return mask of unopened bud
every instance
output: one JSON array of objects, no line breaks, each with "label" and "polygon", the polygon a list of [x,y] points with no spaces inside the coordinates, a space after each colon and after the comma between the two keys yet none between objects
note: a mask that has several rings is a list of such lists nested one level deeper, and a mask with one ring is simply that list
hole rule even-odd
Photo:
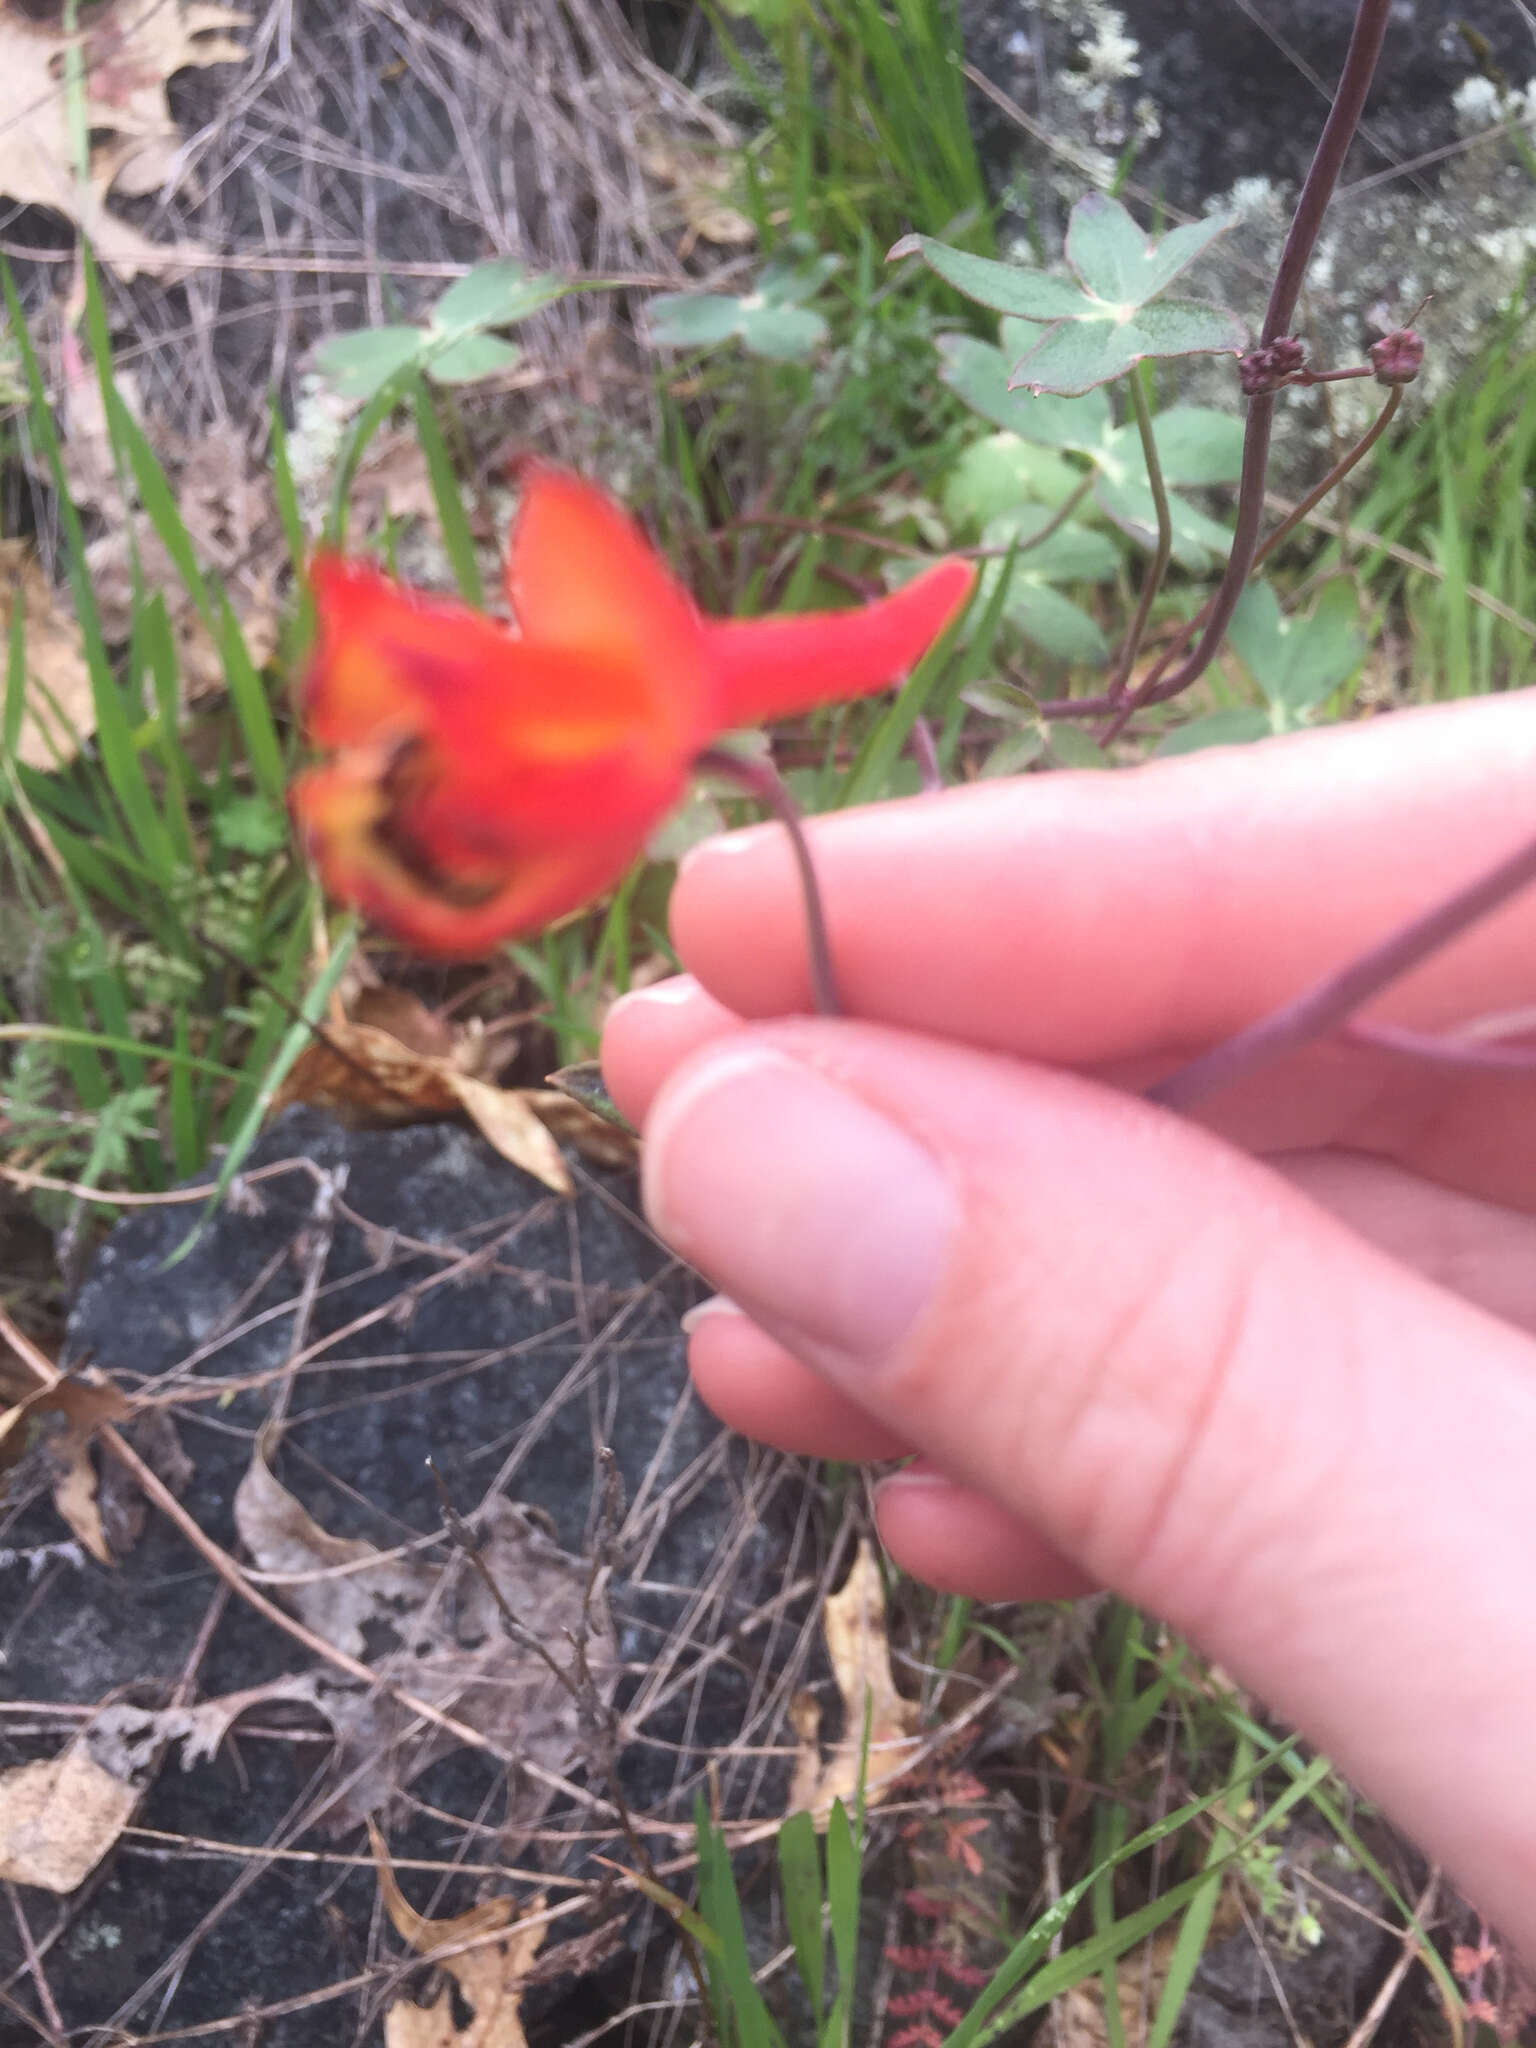
[{"label": "unopened bud", "polygon": [[1245,395],[1252,396],[1275,391],[1290,377],[1303,369],[1306,358],[1305,344],[1295,335],[1279,337],[1250,351],[1238,361],[1240,387]]},{"label": "unopened bud", "polygon": [[1388,333],[1373,343],[1368,352],[1377,382],[1389,386],[1403,385],[1415,380],[1421,368],[1425,352],[1425,345],[1421,336],[1413,329],[1399,328]]}]

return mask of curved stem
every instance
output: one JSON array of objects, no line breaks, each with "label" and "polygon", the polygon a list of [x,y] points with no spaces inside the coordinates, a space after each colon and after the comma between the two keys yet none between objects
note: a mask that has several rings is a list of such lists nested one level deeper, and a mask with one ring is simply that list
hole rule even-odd
[{"label": "curved stem", "polygon": [[[1276,549],[1353,470],[1377,442],[1401,405],[1404,387],[1394,385],[1372,425],[1361,438],[1288,513],[1255,551],[1249,572],[1250,579]],[[1184,686],[1177,676],[1165,682],[1160,679],[1194,634],[1207,623],[1215,603],[1215,594],[1180,631],[1147,675],[1133,701],[1133,711],[1166,701]]]},{"label": "curved stem", "polygon": [[[1261,347],[1288,331],[1321,225],[1362,113],[1383,42],[1393,0],[1358,0],[1353,30],[1333,102],[1299,198],[1273,284],[1260,337]],[[1274,409],[1274,393],[1250,400],[1233,545],[1203,632],[1194,653],[1159,685],[1159,702],[1178,693],[1201,676],[1221,645],[1234,608],[1253,568],[1261,516]],[[1106,746],[1148,698],[1137,692],[1100,737]]]},{"label": "curved stem", "polygon": [[814,1008],[822,1016],[841,1015],[822,900],[799,808],[770,760],[745,758],[726,749],[710,748],[696,758],[695,769],[729,779],[769,809],[787,831],[799,874],[804,899],[810,983]]},{"label": "curved stem", "polygon": [[1144,577],[1138,603],[1107,691],[1118,700],[1131,674],[1146,631],[1152,607],[1167,570],[1172,551],[1172,519],[1167,490],[1156,445],[1154,428],[1140,366],[1133,367],[1127,380],[1157,518],[1157,538],[1153,557]]},{"label": "curved stem", "polygon": [[1310,989],[1194,1059],[1146,1091],[1147,1099],[1181,1111],[1333,1030],[1370,999],[1536,879],[1536,838],[1531,838],[1501,862]]}]

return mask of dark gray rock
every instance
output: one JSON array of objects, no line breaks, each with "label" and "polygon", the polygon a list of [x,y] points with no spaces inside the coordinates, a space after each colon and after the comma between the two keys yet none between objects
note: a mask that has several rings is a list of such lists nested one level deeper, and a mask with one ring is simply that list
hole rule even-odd
[{"label": "dark gray rock", "polygon": [[[1353,0],[1033,0],[977,1],[965,11],[968,57],[1013,98],[1034,126],[1028,134],[979,94],[972,103],[991,180],[1003,201],[1000,241],[1026,260],[1058,260],[1069,206],[1085,191],[1127,173],[1126,197],[1144,223],[1221,211],[1235,225],[1186,276],[1189,290],[1232,307],[1257,332],[1300,183],[1319,136],[1354,17]],[[1423,374],[1408,395],[1404,426],[1464,373],[1505,329],[1512,306],[1529,303],[1529,267],[1536,254],[1536,187],[1529,140],[1536,125],[1536,35],[1523,0],[1396,0],[1368,113],[1316,245],[1296,323],[1319,367],[1350,365],[1385,330],[1411,318],[1428,345]],[[1277,427],[1270,483],[1299,495],[1376,413],[1380,389],[1366,380],[1286,396]],[[1233,409],[1239,404],[1230,360],[1193,358],[1177,367],[1179,398]]]},{"label": "dark gray rock", "polygon": [[[1133,146],[1132,174],[1139,184],[1193,213],[1246,177],[1289,183],[1303,176],[1341,67],[1355,14],[1352,0],[1075,0],[979,0],[966,14],[967,54],[980,69],[1050,127],[1084,128],[1088,139],[1113,156]],[[1364,124],[1345,174],[1346,182],[1404,165],[1454,144],[1458,132],[1452,98],[1465,81],[1494,76],[1519,89],[1536,73],[1536,36],[1513,0],[1396,0]],[[988,150],[994,162],[1008,162],[1017,147],[994,114],[984,114]],[[1432,181],[1435,167],[1426,165],[1410,182]]]},{"label": "dark gray rock", "polygon": [[[544,1511],[566,1549],[588,1555],[599,1520],[599,1447],[613,1448],[628,1501],[611,1595],[633,1728],[619,1770],[633,1808],[685,1820],[704,1758],[769,1739],[775,1688],[810,1596],[751,1633],[752,1619],[789,1574],[816,1573],[819,1561],[793,1468],[751,1456],[703,1411],[688,1390],[678,1318],[699,1285],[649,1237],[625,1179],[583,1171],[575,1203],[556,1200],[466,1131],[450,1125],[356,1133],[302,1109],[284,1114],[259,1143],[230,1201],[177,1260],[196,1207],[140,1210],[103,1244],[69,1323],[69,1357],[171,1403],[191,1470],[182,1500],[207,1535],[237,1550],[232,1498],[281,1386],[289,1389],[278,1476],[326,1530],[386,1548],[442,1527],[429,1453],[462,1511],[500,1493]],[[330,1735],[306,1710],[275,1708],[236,1732],[213,1762],[185,1773],[165,1760],[137,1818],[143,1826],[206,1843],[304,1848],[323,1860],[272,1863],[125,1843],[70,1900],[27,1895],[39,1938],[62,1917],[55,1987],[67,2028],[195,2026],[357,1976],[379,1952],[372,1873],[327,1858],[358,1845],[311,1826],[331,1758]],[[0,1576],[0,1685],[12,1699],[91,1704],[115,1697],[157,1707],[194,1664],[196,1699],[233,1692],[310,1665],[304,1649],[237,1600],[227,1602],[199,1659],[194,1647],[219,1591],[212,1572],[154,1512],[115,1569],[53,1561],[31,1588],[19,1568]],[[393,1853],[494,1865],[509,1792],[495,1759],[462,1749],[430,1766],[391,1811]],[[322,2005],[264,2024],[263,2047],[370,2037],[377,2013],[354,1990],[340,2007]],[[584,1816],[555,1808],[547,1843],[515,1847],[515,1861],[573,1870],[590,1844],[562,1845]],[[0,1520],[0,1544],[17,1550],[58,1541],[60,1523],[44,1497]],[[773,1765],[722,1765],[734,1811],[783,1795]],[[454,1879],[429,1908],[440,1917],[474,1902],[474,1881]],[[0,1765],[40,1753],[0,1723]],[[9,1915],[0,1934],[0,1984],[19,1962]],[[578,2014],[550,2022],[558,2039],[579,2031]],[[716,1647],[747,1625],[745,1650]]]}]

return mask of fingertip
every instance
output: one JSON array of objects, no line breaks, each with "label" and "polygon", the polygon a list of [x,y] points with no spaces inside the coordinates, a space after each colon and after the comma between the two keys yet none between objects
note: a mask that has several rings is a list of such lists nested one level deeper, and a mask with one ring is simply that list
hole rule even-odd
[{"label": "fingertip", "polygon": [[605,1083],[619,1111],[638,1128],[643,1127],[655,1096],[669,1072],[693,1050],[738,1028],[741,1020],[702,988],[692,976],[684,974],[620,996],[608,1012],[603,1031],[600,1056]]}]

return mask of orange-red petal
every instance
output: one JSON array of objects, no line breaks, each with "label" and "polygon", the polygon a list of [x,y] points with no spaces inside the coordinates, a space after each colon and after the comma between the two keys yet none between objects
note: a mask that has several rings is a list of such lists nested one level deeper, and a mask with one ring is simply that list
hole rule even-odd
[{"label": "orange-red petal", "polygon": [[358,749],[297,777],[289,796],[305,848],[330,894],[351,904],[398,939],[426,953],[449,957],[479,957],[502,941],[531,933],[579,908],[619,880],[644,841],[632,833],[572,840],[518,854],[508,851],[499,869],[483,863],[471,870],[437,879],[419,872],[391,845],[387,830],[389,807],[380,765]]},{"label": "orange-red petal", "polygon": [[963,606],[975,581],[974,567],[956,558],[939,562],[893,594],[858,608],[747,620],[705,620],[702,627],[710,669],[717,731],[800,714],[821,705],[851,699],[885,688],[911,668]]},{"label": "orange-red petal", "polygon": [[522,494],[509,545],[506,582],[519,633],[527,642],[572,653],[646,679],[650,696],[649,714],[658,736],[675,747],[695,748],[707,713],[700,617],[691,599],[638,528],[604,493],[568,472],[530,463],[521,474]]}]

